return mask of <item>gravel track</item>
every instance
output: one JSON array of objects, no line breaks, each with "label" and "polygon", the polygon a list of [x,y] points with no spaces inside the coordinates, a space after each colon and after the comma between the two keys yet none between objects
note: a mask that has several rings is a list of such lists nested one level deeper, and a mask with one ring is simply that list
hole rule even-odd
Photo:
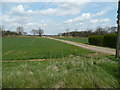
[{"label": "gravel track", "polygon": [[59,41],[69,44],[73,45],[86,49],[94,51],[103,53],[113,55],[115,55],[116,50],[114,49],[102,47],[90,45],[85,44],[81,43],[79,43],[71,41],[66,40],[56,39],[51,37],[47,37],[47,38]]}]

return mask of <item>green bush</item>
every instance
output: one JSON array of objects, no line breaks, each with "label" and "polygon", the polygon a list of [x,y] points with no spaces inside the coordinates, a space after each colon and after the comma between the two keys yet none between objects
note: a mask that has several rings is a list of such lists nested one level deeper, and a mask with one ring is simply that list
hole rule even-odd
[{"label": "green bush", "polygon": [[116,33],[109,33],[111,34],[103,35],[93,35],[89,37],[89,44],[94,45],[102,46],[115,48],[116,47],[117,35]]},{"label": "green bush", "polygon": [[112,33],[110,34],[104,35],[103,44],[103,46],[111,47],[115,48],[116,46],[117,38],[117,34],[116,33]]},{"label": "green bush", "polygon": [[105,36],[101,35],[93,35],[89,37],[89,44],[94,45],[102,46],[103,44],[103,37]]}]

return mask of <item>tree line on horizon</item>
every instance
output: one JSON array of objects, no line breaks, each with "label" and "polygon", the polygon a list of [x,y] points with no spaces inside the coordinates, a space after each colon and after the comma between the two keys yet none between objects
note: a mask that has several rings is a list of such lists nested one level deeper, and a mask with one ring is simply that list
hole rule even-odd
[{"label": "tree line on horizon", "polygon": [[113,26],[111,27],[107,27],[103,28],[101,27],[97,27],[94,31],[93,29],[89,29],[84,31],[77,31],[77,29],[76,29],[73,31],[69,32],[69,29],[66,29],[66,32],[62,33],[59,33],[58,36],[66,36],[79,37],[88,37],[92,35],[105,35],[111,33],[117,33],[117,27]]},{"label": "tree line on horizon", "polygon": [[[25,32],[23,27],[21,26],[20,26],[16,28],[16,31],[6,30],[4,30],[4,27],[0,27],[0,34],[1,36],[5,36],[12,35],[10,36],[19,35],[27,35],[27,32]],[[44,32],[44,30],[40,28],[36,28],[38,29],[33,29],[31,30],[31,34],[35,35],[33,36],[37,35],[42,36]]]},{"label": "tree line on horizon", "polygon": [[[59,33],[58,36],[65,36],[80,37],[89,37],[91,35],[105,35],[111,33],[117,33],[117,27],[113,26],[111,27],[107,27],[103,28],[101,27],[97,27],[94,31],[93,29],[89,29],[84,31],[79,31],[76,29],[73,31],[69,32],[69,29],[66,29],[66,32],[62,33]],[[16,31],[6,30],[3,29],[3,27],[0,27],[0,35],[4,36],[13,35],[11,36],[16,35],[27,35],[27,32],[25,32],[23,27],[21,26],[20,26],[16,28]],[[32,29],[30,33],[34,36],[37,35],[42,36],[44,32],[44,30],[40,28],[36,28],[38,29]]]}]

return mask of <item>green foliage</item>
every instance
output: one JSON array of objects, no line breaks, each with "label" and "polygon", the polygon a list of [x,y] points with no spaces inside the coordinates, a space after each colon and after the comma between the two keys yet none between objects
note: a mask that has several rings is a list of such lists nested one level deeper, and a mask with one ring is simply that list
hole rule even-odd
[{"label": "green foliage", "polygon": [[107,27],[103,28],[101,27],[97,27],[93,32],[93,29],[89,29],[84,31],[77,31],[77,28],[75,31],[62,33],[58,34],[59,36],[63,35],[61,36],[67,36],[80,37],[88,37],[92,35],[105,35],[109,33],[116,33],[117,31],[117,27],[113,26],[111,27]]},{"label": "green foliage", "polygon": [[104,46],[109,47],[115,48],[116,47],[117,35],[116,33],[109,33],[111,34],[103,35],[93,35],[89,37],[89,44],[94,45]]},{"label": "green foliage", "polygon": [[63,36],[67,36],[80,37],[87,37],[91,35],[92,33],[93,35],[92,31],[88,30],[89,31],[78,31],[80,32],[76,31],[64,33],[60,34]]},{"label": "green foliage", "polygon": [[2,36],[15,35],[21,35],[19,33],[11,31],[2,31]]},{"label": "green foliage", "polygon": [[113,33],[105,35],[104,34],[103,45],[106,46],[115,48],[116,46],[117,41],[116,43],[117,40],[117,34]]},{"label": "green foliage", "polygon": [[3,50],[2,52],[3,56],[3,60],[17,60],[21,59],[19,60],[28,59],[43,59],[58,58],[67,57],[71,55],[75,55],[74,56],[78,55],[82,55],[87,54],[91,51],[80,48],[79,48],[76,46],[71,45],[57,41],[45,38],[31,38],[15,37],[5,37],[7,38],[2,38],[3,40]]},{"label": "green foliage", "polygon": [[110,60],[102,55],[100,54],[96,56],[91,56],[81,57],[67,58],[61,59],[57,59],[46,61],[35,61],[29,62],[29,61],[9,62],[3,62],[3,74],[2,81],[3,85],[1,85],[5,88],[117,88],[118,86],[118,82],[117,71],[118,65],[117,61]]},{"label": "green foliage", "polygon": [[101,35],[93,35],[89,37],[89,44],[102,46],[103,42],[102,44],[103,40],[103,37],[105,36]]}]

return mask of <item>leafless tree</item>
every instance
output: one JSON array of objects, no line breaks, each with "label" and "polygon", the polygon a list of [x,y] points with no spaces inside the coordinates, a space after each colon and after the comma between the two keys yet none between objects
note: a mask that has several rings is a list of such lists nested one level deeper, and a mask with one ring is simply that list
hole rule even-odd
[{"label": "leafless tree", "polygon": [[42,36],[44,32],[44,30],[40,28],[38,28],[38,31],[37,29],[39,36]]},{"label": "leafless tree", "polygon": [[23,35],[24,30],[22,26],[20,26],[16,28],[16,32],[20,35]]},{"label": "leafless tree", "polygon": [[66,30],[67,36],[70,36],[69,32],[70,30],[68,27]]},{"label": "leafless tree", "polygon": [[37,29],[32,29],[31,33],[34,35],[37,34],[38,30],[37,32]]}]

